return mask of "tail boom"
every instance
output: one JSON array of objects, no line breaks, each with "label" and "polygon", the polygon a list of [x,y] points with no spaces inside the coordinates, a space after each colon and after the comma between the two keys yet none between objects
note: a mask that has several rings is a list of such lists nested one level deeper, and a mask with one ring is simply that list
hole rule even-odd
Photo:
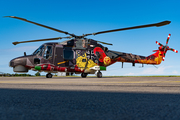
[{"label": "tail boom", "polygon": [[149,64],[159,65],[162,61],[163,59],[162,54],[163,56],[163,51],[156,50],[156,52],[154,54],[150,55],[147,57],[145,58],[147,59],[142,59],[138,60],[137,59],[138,63]]}]

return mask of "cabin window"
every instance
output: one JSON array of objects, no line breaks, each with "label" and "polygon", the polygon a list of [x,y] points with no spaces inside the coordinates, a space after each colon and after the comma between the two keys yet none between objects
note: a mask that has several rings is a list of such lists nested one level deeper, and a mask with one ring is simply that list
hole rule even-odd
[{"label": "cabin window", "polygon": [[52,57],[52,46],[46,46],[45,51],[43,57],[43,58],[48,59],[51,57]]},{"label": "cabin window", "polygon": [[72,50],[68,50],[64,49],[63,52],[63,56],[65,60],[72,60],[74,57],[74,52]]}]

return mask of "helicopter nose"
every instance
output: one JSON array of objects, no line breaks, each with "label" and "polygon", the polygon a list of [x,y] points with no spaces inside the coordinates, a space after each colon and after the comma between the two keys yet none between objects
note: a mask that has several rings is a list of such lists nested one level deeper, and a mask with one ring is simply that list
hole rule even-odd
[{"label": "helicopter nose", "polygon": [[12,59],[9,64],[10,67],[14,67],[18,65],[22,65],[25,66],[26,64],[26,59],[22,58],[14,58],[16,59]]},{"label": "helicopter nose", "polygon": [[13,67],[13,71],[16,72],[25,73],[23,72],[28,72],[28,68],[24,67],[26,66],[26,58],[22,58],[24,57],[20,58],[16,58],[10,61],[9,66],[12,67]]}]

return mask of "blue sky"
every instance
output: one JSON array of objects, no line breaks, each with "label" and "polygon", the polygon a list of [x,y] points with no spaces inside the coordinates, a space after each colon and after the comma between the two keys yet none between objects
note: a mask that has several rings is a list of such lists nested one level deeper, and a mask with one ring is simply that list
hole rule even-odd
[{"label": "blue sky", "polygon": [[[170,2],[166,0],[162,1],[152,0],[110,0],[65,0],[15,0],[0,0],[0,36],[1,40],[0,49],[0,72],[13,73],[13,69],[9,67],[9,61],[15,57],[22,56],[25,51],[30,54],[44,42],[28,43],[21,44],[14,46],[11,42],[18,41],[29,40],[46,38],[57,37],[62,37],[66,35],[22,21],[10,18],[5,18],[2,16],[17,16],[56,28],[62,30],[79,35],[107,30],[133,26],[160,22],[166,20],[170,20],[172,24],[161,27],[155,27],[132,30],[102,34],[95,36],[87,36],[90,38],[101,41],[113,43],[113,46],[107,46],[110,50],[114,50],[124,52],[147,56],[153,53],[152,50],[156,50],[159,46],[155,44],[155,41],[159,41],[160,43],[165,44],[168,34],[172,33],[169,42],[169,46],[177,50],[180,50],[180,1],[178,0],[171,0]],[[134,68],[130,63],[125,63],[123,70],[121,67],[121,63],[116,63],[113,65],[108,67],[106,72],[103,72],[103,75],[180,75],[180,64],[179,66],[180,55],[170,51],[167,52],[165,60],[162,64],[157,66],[158,69],[151,65],[146,65],[142,68],[140,64],[136,64]],[[29,74],[36,74],[32,70]]]}]

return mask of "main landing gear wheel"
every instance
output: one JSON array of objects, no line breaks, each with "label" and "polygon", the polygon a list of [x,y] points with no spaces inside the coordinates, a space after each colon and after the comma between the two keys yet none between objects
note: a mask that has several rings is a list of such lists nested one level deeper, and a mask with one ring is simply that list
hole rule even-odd
[{"label": "main landing gear wheel", "polygon": [[100,78],[102,78],[102,74],[99,70],[97,73],[97,77]]},{"label": "main landing gear wheel", "polygon": [[49,74],[46,74],[46,78],[52,78],[52,74],[51,73],[47,73]]},{"label": "main landing gear wheel", "polygon": [[82,73],[81,76],[82,78],[86,78],[87,77],[87,73]]}]

